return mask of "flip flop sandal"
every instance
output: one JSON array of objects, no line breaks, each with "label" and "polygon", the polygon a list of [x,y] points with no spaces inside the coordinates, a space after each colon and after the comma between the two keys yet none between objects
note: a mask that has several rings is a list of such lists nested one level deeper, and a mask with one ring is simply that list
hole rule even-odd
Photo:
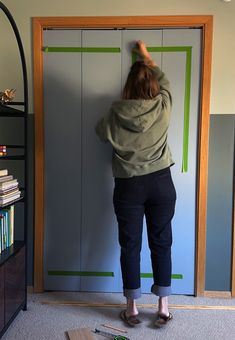
[{"label": "flip flop sandal", "polygon": [[159,328],[160,328],[166,325],[169,321],[173,319],[173,315],[170,313],[169,312],[169,316],[163,315],[165,314],[158,313],[157,316],[157,318],[155,322],[155,326]]},{"label": "flip flop sandal", "polygon": [[126,314],[126,310],[124,310],[120,313],[120,317],[123,322],[124,320],[124,323],[131,327],[135,327],[137,325],[141,323],[141,320],[138,319],[136,315],[131,316],[127,316]]}]

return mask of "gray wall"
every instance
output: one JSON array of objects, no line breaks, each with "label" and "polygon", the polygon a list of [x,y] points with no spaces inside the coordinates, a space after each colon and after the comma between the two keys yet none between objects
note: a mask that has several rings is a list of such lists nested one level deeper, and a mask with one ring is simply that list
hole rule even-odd
[{"label": "gray wall", "polygon": [[234,162],[234,147],[235,115],[211,115],[210,120],[209,162],[208,198],[207,227],[207,240],[206,263],[206,290],[227,291],[231,291],[231,265],[232,243],[232,231],[233,199]]},{"label": "gray wall", "polygon": [[[211,115],[210,130],[209,161],[208,203],[207,226],[207,240],[206,263],[206,290],[218,290],[226,291],[231,289],[231,252],[232,230],[232,210],[234,162],[234,147],[235,115]],[[28,268],[27,273],[28,277],[27,282],[28,286],[33,286],[33,265],[34,257],[33,253],[34,241],[34,115],[30,114],[28,118],[28,172],[29,176],[28,181],[28,195],[29,200],[28,219]]]}]

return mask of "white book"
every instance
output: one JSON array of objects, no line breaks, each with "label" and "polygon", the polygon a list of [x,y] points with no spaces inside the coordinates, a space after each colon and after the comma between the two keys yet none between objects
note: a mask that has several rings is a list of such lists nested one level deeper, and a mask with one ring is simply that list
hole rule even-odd
[{"label": "white book", "polygon": [[13,195],[14,195],[19,192],[19,191],[18,187],[14,189],[6,192],[7,193],[2,194],[4,193],[0,193],[0,200],[3,199],[7,198]]},{"label": "white book", "polygon": [[0,176],[7,176],[8,174],[8,170],[6,169],[0,169]]},{"label": "white book", "polygon": [[0,204],[2,204],[2,205],[10,202],[15,200],[16,199],[20,197],[20,191],[19,193],[5,199],[0,199]]},{"label": "white book", "polygon": [[13,175],[9,175],[7,176],[0,176],[0,183],[3,182],[5,182],[13,179]]},{"label": "white book", "polygon": [[18,185],[18,183],[17,179],[14,179],[9,181],[1,183],[0,184],[0,190],[8,189],[17,185]]}]

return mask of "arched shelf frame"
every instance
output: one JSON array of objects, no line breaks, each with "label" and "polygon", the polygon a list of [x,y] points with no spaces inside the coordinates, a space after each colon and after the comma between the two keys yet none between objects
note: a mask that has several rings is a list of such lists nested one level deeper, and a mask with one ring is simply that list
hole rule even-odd
[{"label": "arched shelf frame", "polygon": [[15,35],[16,40],[18,45],[21,61],[23,77],[24,100],[23,102],[11,102],[11,105],[23,105],[24,107],[24,113],[27,114],[28,112],[28,88],[27,73],[25,56],[21,38],[20,34],[15,21],[13,17],[7,7],[1,2],[0,3],[0,9],[4,12],[10,23]]},{"label": "arched shelf frame", "polygon": [[[22,42],[18,28],[14,19],[7,7],[0,1],[0,10],[2,10],[8,19],[10,23],[14,33],[17,43],[21,60],[23,80],[23,101],[14,101],[4,104],[3,107],[0,104],[0,116],[5,117],[13,117],[17,118],[21,117],[24,121],[24,145],[11,145],[7,147],[14,148],[24,149],[24,154],[19,156],[19,160],[24,160],[24,188],[20,188],[25,192],[20,199],[21,201],[23,198],[24,206],[24,237],[25,253],[24,257],[25,265],[25,288],[25,298],[23,302],[22,309],[27,311],[27,247],[28,237],[27,233],[28,217],[28,176],[28,125],[28,87],[27,72],[25,56]],[[11,321],[5,325],[3,331],[8,328],[14,317],[18,314],[16,310],[14,316],[10,319]],[[2,159],[17,159],[16,156],[6,156]],[[15,109],[10,106],[21,106],[24,108],[21,110]],[[18,247],[14,248],[14,252]],[[18,311],[21,309],[18,307]],[[0,333],[0,339],[1,337],[1,331]]]}]

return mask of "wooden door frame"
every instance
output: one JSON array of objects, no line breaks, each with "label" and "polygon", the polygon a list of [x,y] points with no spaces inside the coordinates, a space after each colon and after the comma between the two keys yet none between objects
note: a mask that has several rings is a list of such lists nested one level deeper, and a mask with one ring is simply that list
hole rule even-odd
[{"label": "wooden door frame", "polygon": [[205,292],[205,269],[206,247],[206,221],[207,199],[208,165],[209,127],[210,103],[211,79],[212,48],[213,26],[213,16],[209,15],[191,16],[128,16],[96,17],[33,17],[33,24],[34,84],[35,138],[35,229],[34,252],[34,292],[44,292],[43,263],[44,231],[44,133],[43,92],[43,29],[48,28],[79,28],[77,29],[92,28],[96,29],[105,28],[133,28],[137,29],[174,28],[202,28],[202,49],[201,86],[200,91],[201,97],[200,106],[199,129],[199,140],[197,170],[197,195],[196,218],[196,250],[195,273],[195,296],[204,296]]}]

